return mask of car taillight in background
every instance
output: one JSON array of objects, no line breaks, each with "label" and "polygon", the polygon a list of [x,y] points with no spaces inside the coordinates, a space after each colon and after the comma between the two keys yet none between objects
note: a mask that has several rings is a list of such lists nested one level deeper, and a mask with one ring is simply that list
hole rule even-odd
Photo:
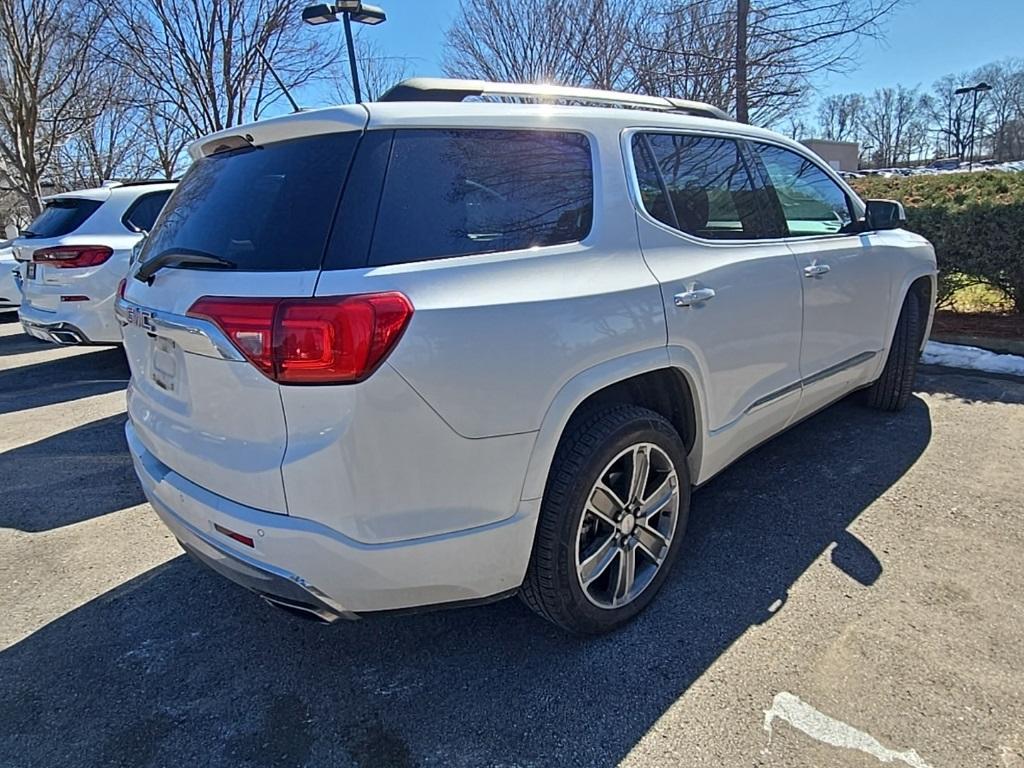
[{"label": "car taillight in background", "polygon": [[61,268],[76,268],[97,266],[107,261],[112,256],[113,250],[106,246],[82,245],[84,246],[62,246],[40,249],[33,252],[32,261],[36,263],[51,265]]},{"label": "car taillight in background", "polygon": [[202,297],[187,311],[189,316],[209,319],[220,327],[242,354],[270,379],[287,384],[322,384],[359,382],[371,375],[392,350],[406,328],[414,310],[407,297],[397,291],[337,297],[278,298]]}]

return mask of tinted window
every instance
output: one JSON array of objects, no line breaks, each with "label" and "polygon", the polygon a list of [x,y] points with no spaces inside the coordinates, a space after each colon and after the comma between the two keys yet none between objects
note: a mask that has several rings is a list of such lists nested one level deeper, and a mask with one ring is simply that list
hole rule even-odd
[{"label": "tinted window", "polygon": [[102,205],[101,201],[67,197],[52,200],[46,203],[44,209],[22,233],[22,237],[35,238],[45,238],[58,237],[72,233],[77,229]]},{"label": "tinted window", "polygon": [[170,189],[141,196],[132,204],[123,217],[123,221],[132,231],[150,232],[159,214],[171,193]]},{"label": "tinted window", "polygon": [[250,271],[283,271],[319,268],[345,176],[359,135],[350,132],[307,137],[262,146],[222,152],[196,161],[178,185],[147,242],[141,258],[142,262],[169,250],[188,249],[216,255],[235,263],[238,269]]},{"label": "tinted window", "polygon": [[777,196],[791,236],[816,236],[846,232],[853,219],[849,201],[845,192],[823,170],[810,160],[790,150],[766,144],[752,144],[765,169]]},{"label": "tinted window", "polygon": [[573,242],[583,239],[590,230],[593,200],[593,183],[589,142],[583,135],[563,132],[494,130],[404,130],[395,133],[370,254],[371,265],[393,264],[470,254],[477,254]]},{"label": "tinted window", "polygon": [[644,208],[656,219],[683,232],[709,239],[749,239],[770,235],[770,229],[766,216],[762,186],[751,173],[738,143],[732,139],[676,134],[652,134],[636,134],[631,145]]}]

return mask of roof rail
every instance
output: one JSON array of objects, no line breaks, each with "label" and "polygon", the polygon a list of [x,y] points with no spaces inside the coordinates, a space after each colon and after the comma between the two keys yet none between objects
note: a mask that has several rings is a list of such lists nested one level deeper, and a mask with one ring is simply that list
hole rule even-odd
[{"label": "roof rail", "polygon": [[101,185],[102,188],[112,188],[127,187],[149,185],[174,183],[180,180],[178,179],[128,179],[124,180],[106,180]]},{"label": "roof rail", "polygon": [[725,111],[706,103],[668,97],[652,96],[614,91],[552,85],[509,83],[457,79],[416,77],[404,80],[391,88],[377,100],[383,102],[435,101],[458,102],[470,97],[494,97],[528,99],[543,101],[567,101],[674,112],[709,118],[728,120],[732,119]]}]

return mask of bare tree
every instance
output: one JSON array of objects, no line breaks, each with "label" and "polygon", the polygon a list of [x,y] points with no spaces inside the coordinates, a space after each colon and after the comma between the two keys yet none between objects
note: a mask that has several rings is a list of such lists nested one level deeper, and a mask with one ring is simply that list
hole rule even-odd
[{"label": "bare tree", "polygon": [[166,109],[166,105],[158,101],[144,103],[138,111],[142,139],[148,151],[150,162],[151,174],[168,180],[176,178],[187,161],[184,150],[194,136],[182,120],[180,113],[175,109]]},{"label": "bare tree", "polygon": [[874,147],[873,157],[878,164],[888,166],[910,161],[915,155],[920,157],[927,146],[928,118],[931,108],[928,99],[917,90],[898,86],[894,88],[877,89],[865,102],[862,126],[866,138],[870,139]]},{"label": "bare tree", "polygon": [[977,132],[994,159],[1005,161],[1024,158],[1024,61],[1017,59],[1009,59],[984,66],[975,72],[970,82],[985,82],[993,87],[979,102],[979,112],[983,117],[978,121]]},{"label": "bare tree", "polygon": [[[899,4],[900,0],[780,0],[765,2],[752,9],[748,0],[737,0],[737,24],[748,29],[746,37],[746,50],[737,49],[736,61],[737,71],[736,116],[740,122],[749,122],[752,100],[769,98],[774,95],[771,91],[759,93],[748,87],[747,69],[766,69],[785,82],[806,83],[811,76],[826,71],[836,71],[846,66],[855,56],[859,42],[863,37],[877,35],[884,17]],[[792,89],[787,88],[777,95],[788,96]]]},{"label": "bare tree", "polygon": [[[659,10],[655,4],[649,5],[644,15],[653,20],[638,38],[637,50],[634,56],[637,80],[642,90],[649,93],[695,99],[728,108],[733,104],[736,86],[732,52],[737,50],[737,27],[732,22],[732,5],[726,0],[701,0],[677,4],[666,10]],[[762,71],[753,73],[754,81],[758,84]]]},{"label": "bare tree", "polygon": [[583,84],[586,80],[585,69],[577,54],[578,46],[573,39],[578,25],[572,19],[577,12],[573,6],[578,0],[545,0],[461,0],[458,18],[449,29],[443,66],[446,73],[451,76],[518,82],[548,82],[573,85]]},{"label": "bare tree", "polygon": [[859,137],[864,101],[862,94],[845,94],[834,95],[824,98],[818,108],[817,116],[819,133],[822,138],[833,141],[856,141]]},{"label": "bare tree", "polygon": [[932,90],[931,113],[930,118],[933,124],[940,154],[955,157],[966,157],[970,141],[971,99],[955,93],[956,89],[969,82],[973,83],[970,72],[957,75],[946,75],[935,83]]},{"label": "bare tree", "polygon": [[103,37],[105,19],[97,4],[84,0],[69,0],[57,3],[40,0],[0,0],[0,178],[20,199],[31,216],[41,211],[41,183],[53,167],[61,145],[101,115],[110,96],[110,73],[95,53],[95,46]]},{"label": "bare tree", "polygon": [[[393,85],[407,77],[410,69],[409,58],[386,55],[375,39],[357,34],[355,38],[360,85],[363,98],[368,101],[376,100]],[[346,64],[335,67],[332,93],[337,102],[350,103],[354,98],[348,66]]]},{"label": "bare tree", "polygon": [[186,127],[194,137],[256,119],[283,96],[258,53],[261,49],[289,87],[298,87],[334,65],[338,55],[336,37],[313,34],[302,25],[295,4],[287,0],[124,0],[113,9],[118,46],[110,55],[122,65],[132,67],[137,77],[152,88],[150,103],[159,106],[159,113]]},{"label": "bare tree", "polygon": [[747,0],[682,0],[659,12],[664,20],[662,34],[637,41],[650,55],[638,64],[640,82],[685,82],[684,92],[692,98],[705,98],[709,92],[719,96],[712,101],[726,108],[733,107],[738,121],[774,124],[790,113],[810,89],[812,78],[819,73],[844,69],[857,54],[859,41],[878,34],[885,17],[901,0],[775,0],[753,5]]}]

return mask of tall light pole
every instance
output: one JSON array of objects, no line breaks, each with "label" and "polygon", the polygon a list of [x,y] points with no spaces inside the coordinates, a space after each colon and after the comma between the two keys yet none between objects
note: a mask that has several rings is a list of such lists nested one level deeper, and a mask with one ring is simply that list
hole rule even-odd
[{"label": "tall light pole", "polygon": [[954,91],[954,95],[964,95],[968,93],[973,93],[973,99],[970,126],[969,161],[969,171],[973,171],[973,166],[975,143],[975,137],[977,110],[980,96],[978,95],[992,90],[992,86],[983,81],[973,86],[968,86],[959,88]]},{"label": "tall light pole", "polygon": [[306,7],[302,13],[302,18],[305,23],[312,25],[319,25],[338,21],[338,15],[342,15],[355,102],[361,103],[361,95],[357,64],[351,27],[351,22],[374,25],[386,22],[386,15],[382,8],[363,3],[359,0],[341,0],[333,4],[319,4]]}]

